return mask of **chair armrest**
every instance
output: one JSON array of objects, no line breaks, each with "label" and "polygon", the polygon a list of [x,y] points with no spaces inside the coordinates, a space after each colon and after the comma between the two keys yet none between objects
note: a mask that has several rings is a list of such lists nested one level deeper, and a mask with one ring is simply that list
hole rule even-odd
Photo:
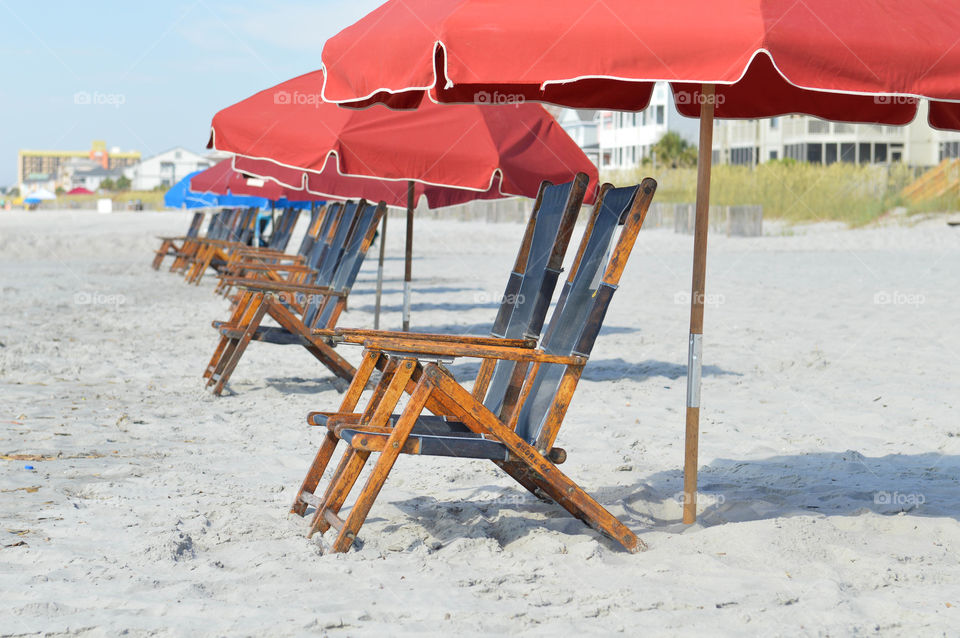
[{"label": "chair armrest", "polygon": [[281,282],[253,279],[238,279],[235,281],[228,280],[234,285],[238,287],[250,290],[266,292],[289,292],[330,296],[337,296],[344,297],[348,295],[348,291],[338,291],[322,286],[317,286],[306,284],[297,284],[286,282]]},{"label": "chair armrest", "polygon": [[[455,335],[431,333],[420,333],[355,329],[337,329],[332,331],[323,329],[323,336],[331,336],[334,341],[355,344],[363,344],[367,339],[386,338],[391,339],[395,338],[410,339],[420,342],[431,342],[441,344],[459,344],[501,346],[532,349],[536,348],[537,340],[533,338],[519,339],[510,339],[495,337],[484,337],[468,335]],[[316,329],[313,334],[319,334]]]},{"label": "chair armrest", "polygon": [[400,337],[395,338],[371,337],[362,342],[367,350],[378,350],[391,353],[445,357],[460,357],[494,359],[573,365],[581,365],[586,363],[587,357],[554,355],[524,347],[508,347],[500,345],[490,345],[462,343],[440,343]]}]

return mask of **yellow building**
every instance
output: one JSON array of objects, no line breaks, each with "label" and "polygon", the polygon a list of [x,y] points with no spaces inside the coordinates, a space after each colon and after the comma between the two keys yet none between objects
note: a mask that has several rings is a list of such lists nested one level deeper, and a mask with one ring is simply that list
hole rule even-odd
[{"label": "yellow building", "polygon": [[42,182],[60,186],[63,177],[62,168],[67,161],[74,158],[92,159],[105,169],[111,170],[130,166],[139,162],[142,154],[136,151],[122,152],[115,150],[108,152],[105,141],[94,141],[89,151],[37,150],[19,150],[17,178],[22,192],[25,184]]}]

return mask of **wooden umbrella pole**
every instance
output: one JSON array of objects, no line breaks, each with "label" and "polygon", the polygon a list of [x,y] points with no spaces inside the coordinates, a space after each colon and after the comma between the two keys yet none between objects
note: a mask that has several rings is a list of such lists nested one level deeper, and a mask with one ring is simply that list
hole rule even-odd
[{"label": "wooden umbrella pole", "polygon": [[407,199],[406,237],[405,256],[404,292],[402,330],[409,331],[410,323],[412,268],[413,221],[414,209],[414,181],[408,181]]},{"label": "wooden umbrella pole", "polygon": [[385,246],[388,214],[385,212],[382,217],[381,227],[378,265],[376,289],[375,310],[374,329],[378,330],[380,326],[380,318],[383,280],[385,252]]},{"label": "wooden umbrella pole", "polygon": [[699,433],[701,373],[702,369],[702,346],[707,243],[709,226],[709,210],[714,112],[715,108],[715,85],[703,84],[700,94],[700,117],[698,175],[694,237],[694,250],[688,355],[683,507],[683,522],[690,525],[696,521],[697,503],[698,443]]}]

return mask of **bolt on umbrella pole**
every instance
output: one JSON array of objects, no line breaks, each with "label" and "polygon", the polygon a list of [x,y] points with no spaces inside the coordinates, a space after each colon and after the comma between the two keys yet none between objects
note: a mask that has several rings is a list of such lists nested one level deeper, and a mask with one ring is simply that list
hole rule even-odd
[{"label": "bolt on umbrella pole", "polygon": [[385,254],[385,246],[388,214],[385,212],[382,217],[380,237],[378,268],[377,275],[375,308],[374,329],[378,330],[380,326],[380,318]]},{"label": "bolt on umbrella pole", "polygon": [[694,249],[688,355],[684,474],[683,522],[690,525],[696,521],[697,505],[698,454],[704,301],[707,244],[709,225],[709,205],[715,101],[715,85],[705,83],[700,90],[700,125]]},{"label": "bolt on umbrella pole", "polygon": [[408,182],[407,197],[407,207],[406,230],[404,287],[403,314],[402,331],[409,331],[410,323],[411,293],[412,269],[413,220],[414,210],[414,183],[412,180]]}]

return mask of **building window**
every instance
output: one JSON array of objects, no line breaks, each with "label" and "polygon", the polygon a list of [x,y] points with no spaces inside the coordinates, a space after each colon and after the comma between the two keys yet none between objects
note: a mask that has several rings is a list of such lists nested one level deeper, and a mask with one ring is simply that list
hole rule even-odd
[{"label": "building window", "polygon": [[778,158],[778,154],[777,150],[772,150],[770,151],[769,152],[769,160],[777,160]]},{"label": "building window", "polygon": [[940,142],[939,159],[941,161],[950,158],[955,158],[960,157],[960,142],[953,141],[955,142]]},{"label": "building window", "polygon": [[816,143],[808,143],[806,146],[806,162],[821,164],[823,153],[822,148],[822,144]]},{"label": "building window", "polygon": [[855,144],[851,143],[842,143],[840,146],[840,159],[842,162],[853,163],[855,162]]},{"label": "building window", "polygon": [[817,119],[811,119],[808,123],[808,134],[822,134],[829,133],[829,122]]},{"label": "building window", "polygon": [[887,144],[882,143],[878,143],[874,145],[874,163],[882,163],[887,161]]},{"label": "building window", "polygon": [[665,118],[665,110],[663,105],[656,105],[656,123],[659,125],[663,125]]},{"label": "building window", "polygon": [[858,160],[860,164],[870,163],[871,159],[871,143],[860,143],[858,146]]},{"label": "building window", "polygon": [[903,155],[903,144],[890,144],[890,162],[898,162],[902,161]]},{"label": "building window", "polygon": [[602,166],[607,167],[611,166],[612,160],[612,155],[610,150],[604,150],[602,157]]},{"label": "building window", "polygon": [[838,149],[837,144],[833,143],[826,143],[825,146],[825,160],[824,162],[827,166],[837,162],[838,156]]},{"label": "building window", "polygon": [[[772,129],[777,129],[779,124],[778,117],[774,117],[769,120],[769,128]],[[777,158],[773,158],[771,159],[775,159]]]}]

